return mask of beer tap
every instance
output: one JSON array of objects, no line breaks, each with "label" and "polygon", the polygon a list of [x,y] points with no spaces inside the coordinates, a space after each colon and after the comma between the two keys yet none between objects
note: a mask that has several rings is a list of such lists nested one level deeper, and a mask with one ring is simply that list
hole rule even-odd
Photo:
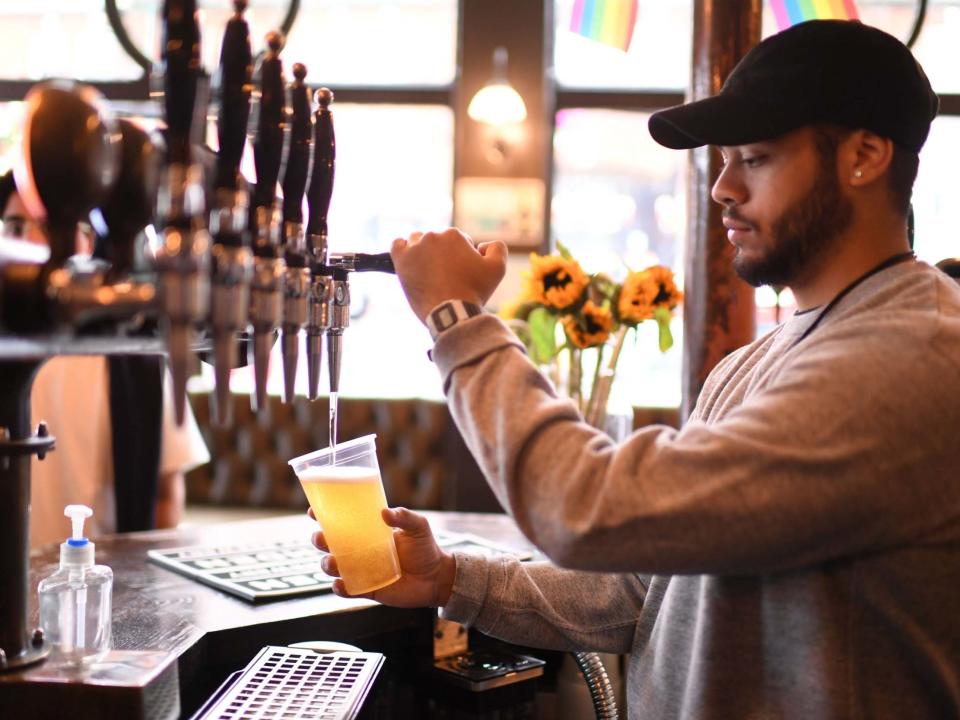
[{"label": "beer tap", "polygon": [[210,239],[206,226],[202,167],[194,161],[192,150],[195,107],[205,108],[205,102],[198,102],[198,92],[201,88],[200,35],[195,0],[165,0],[162,12],[163,26],[162,50],[164,106],[167,129],[167,166],[158,197],[158,213],[165,221],[160,248],[156,260],[161,302],[161,320],[167,342],[176,420],[181,425],[185,415],[188,362],[194,325],[206,319],[210,297],[209,283]]},{"label": "beer tap", "polygon": [[17,186],[29,214],[45,221],[50,258],[43,264],[26,264],[6,267],[2,290],[4,295],[2,325],[15,332],[34,333],[75,328],[74,312],[85,307],[89,296],[78,297],[74,282],[78,273],[66,263],[75,252],[77,224],[107,196],[116,179],[120,150],[116,124],[102,103],[99,93],[91,87],[60,80],[38,84],[26,96],[22,161],[15,169]]},{"label": "beer tap", "polygon": [[254,140],[254,156],[257,180],[254,196],[252,221],[254,236],[254,266],[250,314],[253,332],[255,392],[251,398],[254,409],[265,408],[267,379],[270,352],[275,331],[280,324],[283,305],[282,289],[285,267],[281,244],[281,223],[279,211],[276,205],[276,191],[281,166],[286,118],[285,87],[280,54],[285,40],[279,32],[271,31],[267,36],[267,51],[260,65],[258,75],[260,90],[257,130]]},{"label": "beer tap", "polygon": [[125,281],[130,275],[143,268],[143,258],[142,247],[137,247],[136,240],[145,227],[153,222],[162,166],[163,143],[158,134],[149,132],[129,120],[121,118],[117,121],[122,139],[122,147],[119,173],[112,191],[100,210],[109,231],[102,257],[109,262],[108,279],[113,283]]},{"label": "beer tap", "polygon": [[99,331],[108,328],[113,323],[142,324],[145,311],[156,311],[156,285],[151,277],[136,274],[145,270],[144,247],[136,242],[144,228],[152,223],[161,169],[162,141],[157,134],[145,131],[129,120],[119,119],[115,122],[120,144],[119,160],[116,179],[109,193],[99,205],[99,210],[108,230],[107,237],[99,237],[92,259],[77,258],[71,261],[68,272],[60,271],[52,275],[47,297],[56,305],[58,317],[79,333],[95,325]]},{"label": "beer tap", "polygon": [[210,216],[210,230],[213,237],[210,321],[212,335],[215,384],[213,418],[220,424],[228,424],[231,413],[230,390],[230,374],[236,354],[237,333],[247,328],[252,257],[247,229],[248,195],[240,170],[249,115],[252,86],[252,55],[248,25],[243,15],[247,4],[246,0],[234,0],[235,13],[227,23],[220,55],[218,132],[219,150],[216,161],[215,204]]},{"label": "beer tap", "polygon": [[333,186],[335,163],[335,138],[330,104],[333,100],[333,92],[326,88],[321,88],[315,93],[318,105],[315,122],[314,162],[308,198],[310,209],[310,222],[307,239],[311,262],[311,283],[309,321],[307,327],[307,344],[309,387],[309,399],[316,399],[321,363],[322,341],[321,334],[325,332],[327,344],[329,387],[332,399],[339,391],[343,332],[349,326],[350,310],[350,292],[348,274],[354,271],[376,271],[394,273],[394,268],[389,253],[372,254],[354,253],[330,254],[328,248],[327,217]]},{"label": "beer tap", "polygon": [[349,272],[360,272],[373,271],[389,273],[396,273],[390,253],[367,254],[361,253],[328,254],[327,267],[333,278],[330,293],[330,321],[327,332],[328,371],[331,395],[339,392],[339,384],[344,330],[348,327],[350,316],[350,293],[348,276]]},{"label": "beer tap", "polygon": [[330,393],[335,394],[339,392],[339,385],[342,350],[342,342],[343,332],[349,324],[350,310],[350,296],[347,270],[334,266],[330,305],[330,323],[327,329],[328,372]]},{"label": "beer tap", "polygon": [[291,121],[289,144],[283,180],[283,227],[286,271],[283,286],[283,313],[281,342],[284,376],[284,402],[293,402],[299,351],[299,332],[307,320],[310,279],[306,241],[304,234],[302,204],[309,168],[312,143],[313,122],[309,87],[304,83],[308,69],[302,64],[293,65],[294,81],[290,85]]},{"label": "beer tap", "polygon": [[308,397],[312,400],[317,399],[322,358],[322,348],[323,336],[331,326],[331,306],[335,281],[331,268],[327,265],[328,253],[328,233],[327,218],[332,192],[335,167],[335,139],[331,112],[329,106],[333,99],[333,92],[326,88],[320,88],[315,95],[318,105],[314,118],[314,146],[313,165],[307,194],[309,211],[307,233],[307,248],[311,272],[306,332],[306,347],[308,367]]}]

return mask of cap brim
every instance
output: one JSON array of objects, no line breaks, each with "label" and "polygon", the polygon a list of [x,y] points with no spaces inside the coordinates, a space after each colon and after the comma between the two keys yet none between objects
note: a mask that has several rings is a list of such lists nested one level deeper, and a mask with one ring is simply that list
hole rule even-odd
[{"label": "cap brim", "polygon": [[674,149],[687,149],[707,145],[734,146],[771,139],[803,124],[804,119],[785,103],[764,103],[762,107],[756,103],[730,94],[720,94],[712,97],[678,106],[654,113],[648,123],[649,132],[655,141],[666,147]]}]

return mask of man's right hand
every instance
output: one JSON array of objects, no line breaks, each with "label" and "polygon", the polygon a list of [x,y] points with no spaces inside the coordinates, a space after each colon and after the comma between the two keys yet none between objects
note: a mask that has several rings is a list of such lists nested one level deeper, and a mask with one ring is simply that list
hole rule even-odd
[{"label": "man's right hand", "polygon": [[[349,595],[340,579],[335,557],[329,554],[322,559],[322,568],[326,573],[337,578],[333,585],[333,592],[339,596],[369,598],[386,605],[409,608],[444,606],[449,599],[455,575],[455,560],[451,554],[443,552],[437,544],[426,518],[405,508],[383,509],[382,515],[385,523],[395,529],[394,533],[401,569],[401,578],[388,586],[364,595]],[[318,549],[330,553],[322,531],[313,533],[312,542]]]},{"label": "man's right hand", "polygon": [[484,306],[506,273],[507,247],[501,240],[485,243],[475,247],[471,238],[454,227],[441,232],[414,233],[407,238],[398,238],[392,243],[391,254],[397,275],[411,308],[421,322],[438,305],[449,300],[463,300]]}]

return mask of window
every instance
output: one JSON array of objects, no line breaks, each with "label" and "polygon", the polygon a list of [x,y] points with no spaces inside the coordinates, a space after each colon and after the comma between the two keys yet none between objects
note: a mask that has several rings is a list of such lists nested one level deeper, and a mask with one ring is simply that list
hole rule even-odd
[{"label": "window", "polygon": [[[665,149],[654,142],[647,131],[648,113],[607,110],[570,109],[557,113],[554,149],[554,184],[552,222],[554,239],[566,245],[588,273],[603,272],[620,281],[628,272],[659,263],[671,267],[682,284],[686,200],[685,187],[687,153]],[[675,318],[672,329],[677,344],[664,355],[656,349],[656,327],[652,322],[641,324],[637,342],[626,342],[619,365],[632,370],[617,374],[615,395],[633,404],[672,407],[680,403],[680,370],[682,359],[682,321]]]},{"label": "window", "polygon": [[[449,107],[334,104],[337,151],[336,179],[329,217],[330,252],[382,252],[388,250],[393,239],[422,228],[442,228],[450,224],[453,174],[453,114]],[[359,397],[441,397],[441,386],[434,366],[425,357],[431,344],[428,332],[411,312],[395,276],[376,273],[353,273],[350,278],[352,316],[350,328],[345,332],[341,390],[344,395]],[[282,361],[276,344],[271,362],[269,392],[283,393]],[[252,367],[234,371],[231,386],[240,393],[253,388]],[[297,379],[297,393],[306,394],[307,368],[303,349]],[[327,392],[326,359],[320,391]],[[212,385],[212,370],[206,368],[204,380]]]},{"label": "window", "polygon": [[642,0],[639,4],[638,19],[629,52],[625,53],[583,37],[569,30],[574,0],[557,0],[555,7],[555,71],[558,84],[569,87],[638,90],[664,89],[675,90],[685,88],[689,82],[692,47],[692,32],[676,32],[680,28],[692,28],[692,0],[658,0],[651,2]]},{"label": "window", "polygon": [[14,101],[12,102],[0,102],[0,172],[4,172],[12,166],[15,153],[19,151],[20,144],[22,140],[20,125],[23,114],[23,106],[21,102]]},{"label": "window", "polygon": [[[912,49],[928,76],[934,89],[939,93],[957,93],[960,89],[960,76],[957,72],[957,58],[956,45],[960,32],[960,0],[929,0],[922,29]],[[863,22],[883,30],[906,42],[911,33],[919,4],[918,0],[856,0],[859,16]],[[777,30],[775,21],[767,3],[764,3],[763,32],[764,38]]]},{"label": "window", "polygon": [[[286,63],[303,62],[309,69],[308,79],[312,84],[393,86],[398,85],[438,86],[451,84],[455,73],[457,8],[455,0],[315,0],[301,5],[283,52]],[[148,57],[156,57],[159,45],[161,0],[129,0],[118,4],[122,12],[123,24],[132,41]],[[224,26],[233,13],[233,0],[204,0],[199,11],[203,30],[202,49],[204,66],[212,71],[218,62]],[[250,28],[252,45],[255,53],[264,49],[266,32],[281,26],[291,0],[258,0],[250,3],[245,15]],[[97,6],[95,14],[102,16],[102,1],[84,3]]]},{"label": "window", "polygon": [[304,4],[288,40],[288,52],[314,68],[317,81],[332,84],[395,86],[411,85],[446,86],[453,82],[456,67],[457,1],[452,0],[320,0]]},{"label": "window", "polygon": [[[646,125],[652,111],[683,101],[683,90],[689,82],[692,33],[677,33],[676,27],[692,28],[692,0],[640,3],[638,20],[629,52],[625,53],[579,36],[569,30],[573,0],[559,0],[555,12],[555,67],[559,88],[553,151],[552,239],[568,247],[587,272],[603,272],[622,280],[628,268],[636,271],[655,263],[671,266],[682,284],[686,202],[685,188],[688,154],[662,148],[651,139]],[[665,354],[657,350],[655,323],[641,323],[635,342],[627,340],[618,367],[631,369],[617,374],[611,402],[636,405],[672,407],[680,405],[683,321],[678,315],[671,326],[676,345]]]},{"label": "window", "polygon": [[934,120],[929,138],[921,151],[918,177],[914,187],[913,203],[915,216],[915,249],[919,258],[932,264],[949,257],[956,257],[960,252],[960,207],[956,199],[956,159],[960,154],[960,116],[941,116]]},{"label": "window", "polygon": [[101,0],[33,0],[28,3],[18,0],[0,0],[0,39],[3,49],[3,61],[0,65],[0,78],[18,80],[37,80],[48,77],[82,78],[89,81],[102,80],[135,80],[141,76],[142,70],[121,48],[110,27]]}]

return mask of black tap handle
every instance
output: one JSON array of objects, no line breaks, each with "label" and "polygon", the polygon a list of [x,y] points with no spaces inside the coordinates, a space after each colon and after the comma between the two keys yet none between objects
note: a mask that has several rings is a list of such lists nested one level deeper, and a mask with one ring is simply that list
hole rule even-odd
[{"label": "black tap handle", "polygon": [[119,278],[136,269],[138,259],[135,238],[145,227],[153,222],[156,198],[160,183],[163,152],[163,142],[158,133],[148,132],[127,119],[118,119],[118,124],[122,138],[121,160],[118,175],[112,190],[100,209],[109,231],[105,244],[105,258],[111,262],[111,277]]},{"label": "black tap handle", "polygon": [[258,108],[257,128],[253,144],[257,181],[253,202],[254,207],[271,207],[276,197],[276,190],[283,153],[283,141],[285,122],[285,91],[281,59],[279,55],[284,43],[283,35],[272,30],[267,36],[268,49],[258,69],[258,82],[261,92]]},{"label": "black tap handle", "polygon": [[299,223],[303,221],[302,205],[309,168],[312,141],[313,121],[310,104],[310,89],[304,82],[307,72],[306,66],[297,62],[293,67],[294,82],[290,85],[290,97],[292,112],[288,154],[282,183],[284,200],[283,207],[283,222]]},{"label": "black tap handle", "polygon": [[250,110],[250,99],[252,88],[252,55],[249,28],[243,14],[247,6],[247,0],[234,0],[235,13],[227,23],[220,55],[220,69],[218,131],[219,148],[216,179],[216,187],[231,190],[237,190],[240,164],[244,147]]},{"label": "black tap handle", "polygon": [[357,253],[353,256],[354,264],[354,271],[359,272],[373,271],[396,274],[396,272],[392,258],[389,252],[384,253],[370,254]]},{"label": "black tap handle", "polygon": [[[329,106],[333,100],[333,92],[326,88],[320,88],[315,95],[318,105],[315,115],[314,134],[314,154],[310,185],[307,193],[308,199],[309,215],[307,231],[309,244],[311,235],[327,237],[327,217],[333,188],[335,165],[335,140],[332,116]],[[310,247],[311,254],[318,249]]]},{"label": "black tap handle", "polygon": [[168,162],[189,165],[191,160],[190,144],[193,115],[201,69],[200,48],[200,33],[195,0],[165,0],[162,13],[163,22],[161,52],[163,75],[165,117],[168,130],[167,140]]},{"label": "black tap handle", "polygon": [[107,197],[116,179],[120,160],[120,132],[97,90],[65,80],[51,80],[34,86],[27,95],[24,122],[24,162],[15,169],[17,187],[31,215],[45,219],[51,253],[48,267],[60,267],[75,251],[77,223]]}]

